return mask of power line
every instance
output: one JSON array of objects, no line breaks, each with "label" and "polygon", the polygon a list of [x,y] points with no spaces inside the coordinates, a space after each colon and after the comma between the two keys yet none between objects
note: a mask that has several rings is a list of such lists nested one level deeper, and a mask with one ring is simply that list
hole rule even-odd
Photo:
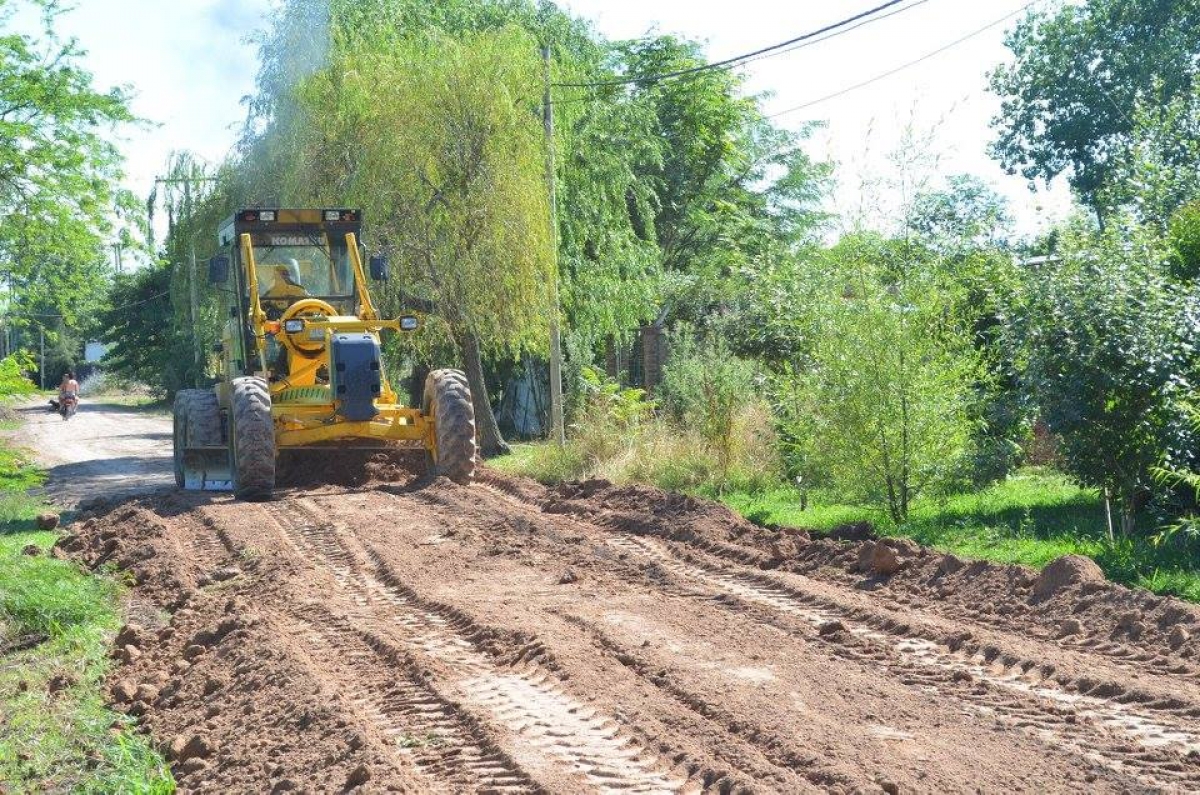
[{"label": "power line", "polygon": [[887,78],[939,55],[999,25],[1037,5],[1042,0],[1033,0],[1020,8],[925,55],[863,81],[797,106],[766,115],[765,118],[774,118],[809,108],[852,92]]},{"label": "power line", "polygon": [[[850,17],[780,43],[722,60],[698,66],[652,75],[599,81],[572,83],[555,83],[554,87],[586,88],[627,85],[635,83],[651,83],[712,70],[734,67],[751,59],[755,59],[818,37],[872,17],[880,12],[906,2],[906,0],[889,0],[880,5]],[[922,0],[913,6],[926,1]]]},{"label": "power line", "polygon": [[[16,318],[35,318],[62,319],[65,317],[58,313],[47,313],[9,312],[3,314],[1,319]],[[120,306],[116,307],[111,307],[108,311],[122,311],[144,305],[168,296],[170,295],[170,291],[165,291],[148,298]]]},{"label": "power line", "polygon": [[931,0],[917,0],[910,5],[895,9],[887,13],[862,20],[851,26],[831,33],[816,39],[803,41],[787,48],[758,56],[747,58],[741,65],[792,52],[828,41],[867,25],[884,20],[893,16],[909,11],[930,1]]}]

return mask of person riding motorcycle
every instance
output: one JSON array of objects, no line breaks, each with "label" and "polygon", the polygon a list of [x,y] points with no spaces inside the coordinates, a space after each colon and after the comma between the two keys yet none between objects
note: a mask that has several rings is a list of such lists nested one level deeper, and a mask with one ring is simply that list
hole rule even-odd
[{"label": "person riding motorcycle", "polygon": [[78,403],[79,384],[75,378],[74,372],[69,370],[64,373],[60,386],[59,396],[57,400],[51,400],[50,403],[54,410],[59,410],[63,401],[68,400],[72,400]]}]

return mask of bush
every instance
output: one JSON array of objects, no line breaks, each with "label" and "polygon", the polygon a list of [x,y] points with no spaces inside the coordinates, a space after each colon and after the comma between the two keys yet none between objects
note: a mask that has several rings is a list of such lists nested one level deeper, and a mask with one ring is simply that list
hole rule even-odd
[{"label": "bush", "polygon": [[[722,417],[722,423],[703,429],[680,418],[700,416],[693,413],[676,414],[668,410],[655,414],[656,403],[647,399],[643,390],[623,387],[591,368],[584,369],[580,388],[584,395],[575,422],[570,425],[567,444],[561,448],[553,444],[536,446],[528,456],[508,468],[549,483],[597,477],[619,482],[643,482],[674,491],[697,490],[720,492],[733,489],[754,491],[776,485],[779,477],[777,442],[770,408],[762,400],[743,398]],[[722,429],[719,438],[710,436],[714,427]],[[700,412],[704,402],[691,409]]]},{"label": "bush", "polygon": [[896,256],[869,236],[847,237],[831,251],[824,272],[814,270],[810,277],[822,283],[811,362],[780,377],[776,391],[789,442],[789,459],[813,485],[831,487],[849,501],[883,508],[897,524],[906,520],[912,502],[919,494],[945,492],[961,478],[978,422],[973,416],[982,369],[968,328],[946,308],[952,303],[947,287],[917,252]]},{"label": "bush", "polygon": [[1077,227],[1064,240],[1060,259],[1048,261],[1029,274],[1029,287],[1009,326],[1022,353],[1021,376],[1048,429],[1058,438],[1060,455],[1068,472],[1084,485],[1101,489],[1120,516],[1122,532],[1133,533],[1136,514],[1152,485],[1155,466],[1185,470],[1193,464],[1195,438],[1181,403],[1195,393],[1196,319],[1200,314],[1200,302],[1165,275],[1166,251],[1154,231],[1117,219],[1103,234]]},{"label": "bush", "polygon": [[731,468],[741,456],[740,422],[757,391],[754,366],[749,362],[734,356],[721,338],[702,343],[685,330],[672,340],[670,358],[664,370],[663,402],[671,420],[692,435],[698,435],[709,457],[713,460],[716,478],[720,481],[728,481]]},{"label": "bush", "polygon": [[15,354],[0,359],[0,397],[12,397],[29,394],[35,391],[35,386],[24,373],[33,369],[34,363],[29,357],[21,354]]}]

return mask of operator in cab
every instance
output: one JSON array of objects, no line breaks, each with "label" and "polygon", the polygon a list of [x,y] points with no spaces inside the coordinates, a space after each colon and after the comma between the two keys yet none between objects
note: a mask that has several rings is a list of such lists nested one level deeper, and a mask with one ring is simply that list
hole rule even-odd
[{"label": "operator in cab", "polygon": [[300,281],[298,261],[291,259],[286,263],[277,264],[273,266],[273,282],[266,292],[262,296],[262,301],[269,318],[278,319],[288,307],[298,299],[309,297],[310,294]]}]

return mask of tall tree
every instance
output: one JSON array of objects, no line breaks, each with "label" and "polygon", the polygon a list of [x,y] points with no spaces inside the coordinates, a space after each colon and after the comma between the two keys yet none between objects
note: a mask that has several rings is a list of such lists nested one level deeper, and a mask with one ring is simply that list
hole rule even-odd
[{"label": "tall tree", "polygon": [[[87,301],[101,297],[107,266],[106,245],[117,211],[131,199],[116,188],[122,161],[110,135],[115,127],[133,120],[123,90],[96,91],[91,75],[78,64],[83,53],[75,41],[58,39],[54,28],[61,6],[49,0],[32,0],[28,5],[41,11],[41,36],[11,32],[0,36],[0,277],[20,305],[49,307],[70,323]],[[0,26],[10,29],[20,0],[0,0]]]},{"label": "tall tree", "polygon": [[542,132],[524,94],[540,73],[536,42],[517,28],[453,38],[434,33],[361,54],[356,49],[335,55],[329,68],[309,78],[300,91],[320,136],[318,148],[331,167],[349,166],[333,185],[338,196],[352,202],[370,200],[376,217],[372,234],[398,260],[404,290],[428,297],[458,347],[472,390],[484,453],[495,453],[504,449],[488,397],[482,362],[485,350],[513,353],[542,348],[548,323],[548,284],[552,280]]},{"label": "tall tree", "polygon": [[1110,181],[1116,153],[1133,129],[1135,101],[1140,97],[1153,102],[1167,102],[1191,90],[1200,64],[1200,0],[1089,0],[1081,4],[1063,4],[1050,12],[1033,11],[1008,35],[1006,43],[1015,57],[1014,63],[999,66],[991,76],[992,89],[1002,98],[1001,110],[992,123],[998,134],[991,151],[1011,173],[1020,173],[1030,180],[1049,180],[1065,172],[1081,198],[1103,218],[1102,190]]}]

